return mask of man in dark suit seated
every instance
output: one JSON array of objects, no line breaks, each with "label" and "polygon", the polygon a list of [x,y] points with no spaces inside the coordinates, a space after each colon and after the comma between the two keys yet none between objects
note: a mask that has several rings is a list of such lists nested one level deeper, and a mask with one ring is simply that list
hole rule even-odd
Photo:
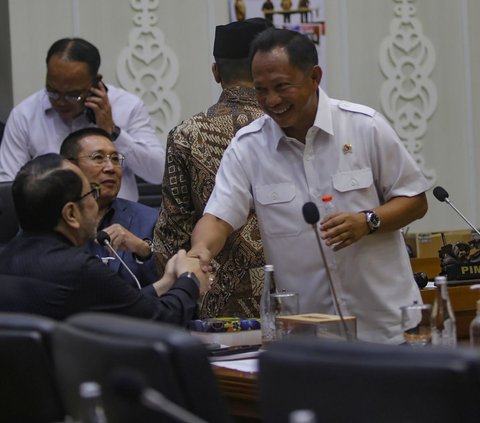
[{"label": "man in dark suit seated", "polygon": [[[102,311],[173,323],[186,326],[193,316],[198,298],[209,289],[208,275],[200,270],[198,259],[187,257],[185,251],[180,250],[170,263],[162,279],[140,290],[134,288],[97,258],[86,252],[84,246],[87,241],[95,236],[97,224],[99,186],[91,186],[84,174],[76,165],[56,154],[52,153],[34,158],[20,170],[13,183],[12,192],[16,211],[22,232],[8,243],[0,253],[0,311],[33,312],[57,319],[62,319],[74,313],[89,311]],[[22,282],[10,283],[8,274],[38,279],[37,283],[25,280],[25,285],[20,286]]]},{"label": "man in dark suit seated", "polygon": [[[114,144],[103,129],[90,127],[78,130],[66,137],[61,146],[60,154],[77,165],[85,175],[91,184],[97,184],[101,187],[100,195],[97,201],[99,208],[99,224],[97,230],[104,230],[110,237],[113,248],[119,251],[119,255],[135,275],[141,285],[145,286],[159,279],[155,261],[152,257],[152,245],[153,232],[158,216],[158,210],[133,201],[117,198],[121,184],[124,161],[129,159],[118,152]],[[136,282],[122,264],[106,249],[91,239],[87,245],[88,249],[92,254],[102,258],[105,263],[133,286],[137,286]]]}]

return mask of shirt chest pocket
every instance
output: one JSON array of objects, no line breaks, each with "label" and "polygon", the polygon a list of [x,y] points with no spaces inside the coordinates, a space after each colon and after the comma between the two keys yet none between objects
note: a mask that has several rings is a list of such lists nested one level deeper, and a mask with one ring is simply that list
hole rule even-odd
[{"label": "shirt chest pocket", "polygon": [[271,237],[294,236],[300,234],[303,221],[301,213],[301,200],[297,194],[295,184],[290,182],[262,185],[254,187],[256,206],[256,212],[264,232]]},{"label": "shirt chest pocket", "polygon": [[373,184],[373,175],[371,169],[365,168],[366,169],[355,170],[343,172],[340,172],[332,176],[333,185],[336,190],[340,192],[347,192],[349,191],[363,189],[371,187]]}]

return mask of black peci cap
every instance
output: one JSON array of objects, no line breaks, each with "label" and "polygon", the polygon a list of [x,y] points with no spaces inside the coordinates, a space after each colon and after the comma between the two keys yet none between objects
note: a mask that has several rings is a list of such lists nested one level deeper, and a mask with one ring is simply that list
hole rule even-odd
[{"label": "black peci cap", "polygon": [[220,25],[216,27],[213,54],[216,58],[234,59],[247,58],[249,55],[250,44],[256,36],[258,34],[272,25],[266,20],[262,18],[254,18],[241,21],[237,21],[224,25]]}]

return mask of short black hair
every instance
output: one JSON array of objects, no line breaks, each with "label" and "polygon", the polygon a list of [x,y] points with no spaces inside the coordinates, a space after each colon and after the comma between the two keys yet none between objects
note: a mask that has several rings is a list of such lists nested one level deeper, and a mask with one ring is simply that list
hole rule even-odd
[{"label": "short black hair", "polygon": [[56,227],[60,220],[63,206],[70,201],[78,201],[81,197],[83,185],[82,180],[79,175],[70,169],[62,168],[65,159],[57,153],[49,153],[37,157],[25,164],[16,175],[12,187],[12,194],[16,213],[20,226],[24,231],[37,232],[50,232]]},{"label": "short black hair", "polygon": [[96,127],[86,127],[71,133],[63,140],[60,151],[60,155],[67,159],[77,159],[80,149],[80,141],[88,136],[102,136],[111,141],[110,135],[104,130],[100,128]]},{"label": "short black hair", "polygon": [[290,65],[294,66],[303,71],[307,72],[314,66],[318,65],[318,54],[314,43],[306,36],[298,32],[285,29],[269,28],[258,35],[251,44],[250,53],[250,67],[256,52],[270,52],[276,48],[284,48],[288,56]]},{"label": "short black hair", "polygon": [[75,61],[87,63],[92,79],[97,76],[101,61],[99,50],[91,43],[81,38],[64,38],[54,42],[47,52],[46,63],[48,64],[52,56],[59,55],[70,61]]}]

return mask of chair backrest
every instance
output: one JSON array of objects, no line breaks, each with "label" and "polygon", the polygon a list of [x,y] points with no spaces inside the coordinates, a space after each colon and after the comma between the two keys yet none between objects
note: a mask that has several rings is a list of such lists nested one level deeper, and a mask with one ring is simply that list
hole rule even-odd
[{"label": "chair backrest", "polygon": [[350,422],[363,423],[419,423],[480,422],[480,405],[477,398],[480,393],[480,356],[477,352],[466,350],[448,350],[432,348],[417,349],[412,347],[340,342],[328,343],[317,340],[297,340],[274,345],[260,357],[259,389],[263,421],[267,423],[278,423],[287,422],[289,412],[298,409],[311,409],[316,413],[317,423],[327,422],[344,423]]},{"label": "chair backrest", "polygon": [[71,317],[57,328],[54,335],[54,352],[58,382],[63,396],[67,413],[74,418],[79,418],[78,386],[81,382],[92,380],[97,382],[102,386],[105,409],[108,421],[119,423],[136,421],[144,423],[173,420],[119,397],[111,385],[112,373],[121,368],[131,368],[141,373],[149,387],[156,389],[172,401],[208,422],[228,422],[229,418],[208,360],[206,349],[203,344],[183,330],[169,325],[128,317],[97,313],[83,313]]},{"label": "chair backrest", "polygon": [[13,183],[11,180],[6,182],[0,182],[0,243],[6,243],[17,234],[19,227],[15,211],[11,189]]},{"label": "chair backrest", "polygon": [[0,421],[26,423],[30,422],[41,423],[50,423],[56,421],[63,421],[64,413],[59,394],[56,386],[51,351],[51,338],[56,322],[44,317],[18,313],[0,313]]},{"label": "chair backrest", "polygon": [[159,209],[161,207],[162,199],[162,184],[154,184],[144,181],[141,177],[136,176],[136,180],[139,193],[139,197],[138,202],[151,207]]}]

